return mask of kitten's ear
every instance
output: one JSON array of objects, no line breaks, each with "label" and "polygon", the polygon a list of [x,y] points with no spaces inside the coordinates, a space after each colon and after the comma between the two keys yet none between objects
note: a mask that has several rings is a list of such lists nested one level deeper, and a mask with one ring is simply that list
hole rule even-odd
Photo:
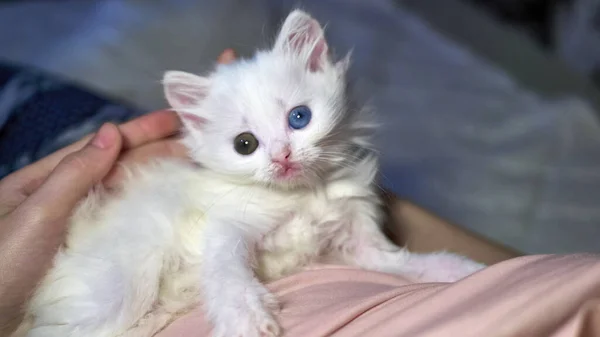
[{"label": "kitten's ear", "polygon": [[201,126],[206,121],[202,117],[192,113],[200,104],[203,99],[207,96],[210,85],[209,79],[185,72],[175,71],[167,71],[163,78],[163,82],[165,97],[172,108],[176,110],[185,124],[196,128]]},{"label": "kitten's ear", "polygon": [[306,62],[307,69],[313,72],[322,70],[330,62],[328,56],[328,46],[324,36],[323,30],[320,24],[308,14],[300,10],[294,10],[287,17],[281,28],[275,43],[274,50],[280,52],[297,57]]}]

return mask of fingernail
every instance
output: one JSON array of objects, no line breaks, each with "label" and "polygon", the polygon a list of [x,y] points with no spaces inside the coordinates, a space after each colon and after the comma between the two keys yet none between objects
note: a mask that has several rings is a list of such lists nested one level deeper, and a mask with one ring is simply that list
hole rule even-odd
[{"label": "fingernail", "polygon": [[235,60],[236,56],[235,52],[233,49],[229,48],[227,49],[225,49],[218,58],[217,61],[220,63],[226,64],[231,63]]},{"label": "fingernail", "polygon": [[236,57],[236,55],[235,50],[231,48],[228,48],[224,50],[224,53],[229,56],[232,57]]},{"label": "fingernail", "polygon": [[101,149],[106,149],[114,145],[116,137],[115,136],[115,131],[113,126],[106,122],[98,131],[91,141],[91,145]]}]

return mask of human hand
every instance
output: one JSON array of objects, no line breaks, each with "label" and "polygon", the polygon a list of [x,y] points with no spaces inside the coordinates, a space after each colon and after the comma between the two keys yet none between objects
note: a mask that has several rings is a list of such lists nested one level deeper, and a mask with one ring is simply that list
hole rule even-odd
[{"label": "human hand", "polygon": [[[175,113],[167,111],[157,111],[128,122],[119,126],[120,150],[119,162],[125,166],[132,163],[144,161],[157,156],[185,156],[185,150],[173,136],[180,129],[180,122]],[[82,149],[92,138],[92,134],[71,145],[64,148],[40,160],[17,171],[0,181],[0,216],[13,210],[35,191],[36,191],[58,164],[68,156]],[[103,179],[106,187],[111,188],[118,184],[123,172],[121,165],[113,166]]]},{"label": "human hand", "polygon": [[107,187],[118,184],[122,171],[120,166],[114,166],[119,158],[124,164],[142,161],[154,156],[184,156],[185,152],[174,139],[164,138],[175,133],[179,127],[179,120],[174,113],[163,111],[150,114],[117,127],[111,124],[104,125],[94,136],[90,136],[10,175],[0,182],[0,271],[0,299],[0,335],[5,335],[3,332],[12,330],[20,319],[20,309],[49,266],[57,249],[63,243],[67,220],[78,201],[85,196],[92,187],[104,179]]}]

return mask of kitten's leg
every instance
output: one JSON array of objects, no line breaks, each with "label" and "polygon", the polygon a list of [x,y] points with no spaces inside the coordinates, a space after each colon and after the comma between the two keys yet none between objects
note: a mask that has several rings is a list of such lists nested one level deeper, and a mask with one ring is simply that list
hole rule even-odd
[{"label": "kitten's leg", "polygon": [[347,263],[367,269],[400,274],[426,282],[453,282],[463,278],[485,267],[486,266],[459,255],[445,252],[440,252],[425,254],[410,253],[409,251],[394,244],[384,235],[379,224],[382,218],[376,204],[363,201],[354,201],[347,216],[351,226],[343,227],[341,231],[347,231],[346,235],[342,235],[343,240],[334,241],[343,260]]},{"label": "kitten's leg", "polygon": [[[197,276],[200,274],[201,258],[199,254],[196,261],[188,260],[182,264],[180,260],[176,263],[165,262],[160,283],[160,291],[159,296],[151,310],[134,325],[123,334],[117,337],[153,336],[178,318],[197,307],[201,298],[201,291]],[[190,234],[188,230],[185,234]]]},{"label": "kitten's leg", "polygon": [[213,337],[269,337],[280,336],[280,327],[272,315],[272,311],[278,309],[277,300],[255,276],[251,267],[254,251],[250,245],[253,240],[248,234],[251,230],[244,231],[225,222],[219,221],[211,221],[205,233],[204,265],[202,267],[202,284],[204,292],[204,303],[208,318],[213,324]]},{"label": "kitten's leg", "polygon": [[30,306],[30,313],[35,320],[26,337],[88,337],[114,337],[136,321],[153,303],[158,287],[161,259],[160,253],[146,255],[144,260],[132,258],[132,263],[126,267],[109,258],[93,257],[71,253],[61,253],[57,260],[56,268],[51,271],[38,290]]},{"label": "kitten's leg", "polygon": [[79,220],[73,223],[65,249],[58,253],[53,267],[37,289],[28,307],[28,316],[33,319],[33,325],[27,337],[113,337],[131,326],[151,308],[157,297],[164,256],[167,252],[169,234],[172,230],[172,220],[180,206],[176,197],[152,198],[147,196],[162,195],[149,186],[148,190],[134,190],[122,200],[117,201],[96,217],[81,216]]}]

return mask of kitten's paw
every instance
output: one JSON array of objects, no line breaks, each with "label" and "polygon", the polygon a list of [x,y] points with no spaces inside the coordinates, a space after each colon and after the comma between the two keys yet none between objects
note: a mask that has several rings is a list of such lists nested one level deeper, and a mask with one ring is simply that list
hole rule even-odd
[{"label": "kitten's paw", "polygon": [[214,326],[213,337],[277,337],[282,333],[279,325],[275,319],[273,314],[280,310],[279,302],[274,294],[273,294],[259,282],[255,282],[252,286],[245,286],[245,296],[239,296],[243,291],[228,292],[223,296],[227,299],[214,304],[215,311],[213,321]]},{"label": "kitten's paw", "polygon": [[230,317],[228,321],[222,320],[215,322],[212,337],[278,337],[281,333],[281,328],[272,315],[265,311],[255,311],[253,312],[238,313],[240,314]]},{"label": "kitten's paw", "polygon": [[281,306],[279,301],[275,295],[270,292],[266,291],[266,292],[262,294],[262,302],[264,306],[268,311],[273,313],[277,313],[281,310]]},{"label": "kitten's paw", "polygon": [[486,267],[486,266],[459,255],[444,252],[442,253],[436,253],[414,256],[410,259],[418,259],[414,262],[421,264],[421,269],[417,276],[421,280],[425,282],[455,282],[468,276]]}]

